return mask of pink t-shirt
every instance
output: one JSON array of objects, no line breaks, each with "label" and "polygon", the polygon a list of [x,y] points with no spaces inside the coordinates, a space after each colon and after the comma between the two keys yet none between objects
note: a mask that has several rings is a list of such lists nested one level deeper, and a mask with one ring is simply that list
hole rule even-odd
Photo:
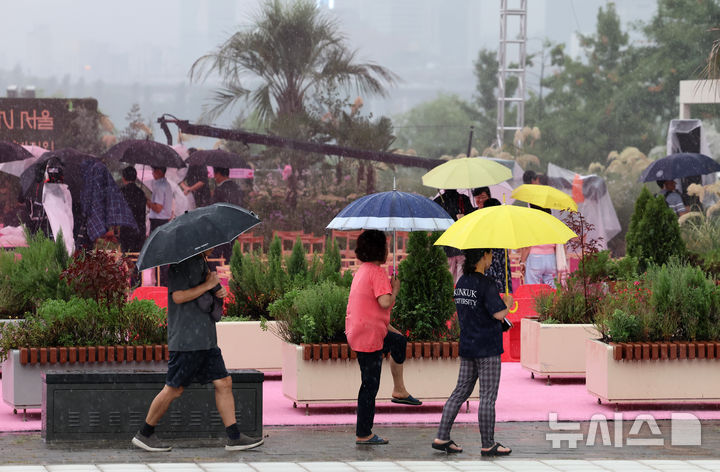
[{"label": "pink t-shirt", "polygon": [[392,294],[392,289],[388,275],[383,268],[370,262],[362,263],[353,278],[347,306],[345,329],[348,343],[353,350],[359,352],[374,352],[382,349],[384,339],[388,330],[391,308],[382,308],[378,302],[377,298],[385,294]]},{"label": "pink t-shirt", "polygon": [[546,244],[544,245],[540,245],[532,246],[529,252],[529,254],[543,255],[554,254],[556,245],[554,244]]}]

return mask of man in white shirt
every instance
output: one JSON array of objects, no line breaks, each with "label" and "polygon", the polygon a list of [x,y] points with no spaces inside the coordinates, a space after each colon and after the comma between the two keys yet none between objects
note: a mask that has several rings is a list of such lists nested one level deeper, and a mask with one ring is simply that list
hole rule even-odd
[{"label": "man in white shirt", "polygon": [[[172,216],[172,208],[173,194],[172,189],[165,177],[166,167],[154,167],[153,165],[152,170],[154,181],[152,185],[152,198],[147,200],[147,206],[150,210],[149,214],[150,226],[150,230],[151,234],[158,227],[169,222]],[[160,268],[160,285],[167,286],[167,279],[168,269],[166,265]]]}]

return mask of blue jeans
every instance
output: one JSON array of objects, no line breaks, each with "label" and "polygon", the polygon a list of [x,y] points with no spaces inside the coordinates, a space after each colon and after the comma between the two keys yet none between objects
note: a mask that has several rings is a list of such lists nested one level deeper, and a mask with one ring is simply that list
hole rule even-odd
[{"label": "blue jeans", "polygon": [[526,262],[525,283],[528,284],[546,284],[554,288],[555,288],[555,284],[554,280],[557,275],[557,271],[555,254],[530,254],[527,258]]}]

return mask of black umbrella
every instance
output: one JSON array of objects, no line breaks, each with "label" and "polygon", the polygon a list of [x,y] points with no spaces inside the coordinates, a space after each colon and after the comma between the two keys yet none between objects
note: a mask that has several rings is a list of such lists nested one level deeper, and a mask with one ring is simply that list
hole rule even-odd
[{"label": "black umbrella", "polygon": [[213,150],[204,150],[196,151],[190,155],[187,161],[187,165],[192,165],[209,166],[225,168],[250,168],[250,166],[244,158],[238,154],[218,149]]},{"label": "black umbrella", "polygon": [[720,171],[720,164],[708,156],[703,154],[695,153],[676,153],[657,160],[650,164],[641,174],[639,178],[639,182],[661,181],[707,174]]},{"label": "black umbrella", "polygon": [[0,163],[10,162],[22,160],[34,157],[32,153],[20,145],[13,142],[2,141],[4,142],[0,142]]},{"label": "black umbrella", "polygon": [[156,167],[163,167],[180,168],[185,167],[185,163],[178,153],[170,146],[158,142],[147,140],[125,140],[111,147],[103,156],[102,158],[120,161],[130,164],[143,164]]},{"label": "black umbrella", "polygon": [[255,213],[235,205],[224,203],[216,203],[209,206],[203,207],[184,213],[168,223],[157,228],[148,238],[142,248],[137,261],[137,270],[144,270],[159,266],[178,263],[207,250],[232,241],[239,235],[260,223],[259,219]]}]

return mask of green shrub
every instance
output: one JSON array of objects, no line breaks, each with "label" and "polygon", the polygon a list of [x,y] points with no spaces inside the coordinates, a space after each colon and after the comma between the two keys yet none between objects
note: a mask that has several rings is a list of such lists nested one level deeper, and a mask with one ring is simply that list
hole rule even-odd
[{"label": "green shrub", "polygon": [[311,285],[303,289],[295,289],[288,292],[281,298],[270,305],[269,310],[271,317],[277,321],[277,330],[276,334],[287,342],[296,344],[303,343],[315,343],[344,342],[345,317],[349,292],[348,288],[338,286],[330,281],[325,281],[318,284]]},{"label": "green shrub", "polygon": [[[575,277],[569,277],[564,285],[560,285],[555,292],[549,292],[535,297],[536,309],[540,322],[547,322],[551,319],[558,323],[567,324],[578,324],[593,323],[599,302],[603,294],[604,286],[600,284],[583,285],[582,280]],[[585,295],[587,290],[587,299]]]},{"label": "green shrub", "polygon": [[335,284],[348,288],[352,281],[352,274],[349,270],[340,275],[340,255],[336,244],[327,244],[322,259],[315,258],[310,266],[307,265],[305,252],[298,239],[293,248],[293,252],[283,268],[280,239],[276,237],[271,243],[266,260],[260,252],[243,255],[239,243],[234,244],[230,264],[232,276],[229,286],[233,301],[227,305],[227,316],[239,316],[245,319],[259,320],[273,316],[268,310],[269,305],[293,289],[301,289],[309,285],[328,280]]},{"label": "green shrub", "polygon": [[41,231],[33,235],[26,232],[28,247],[18,248],[14,251],[20,255],[18,261],[7,253],[2,257],[1,274],[4,286],[2,290],[6,293],[8,298],[0,300],[1,311],[7,314],[11,308],[15,313],[34,312],[42,301],[49,299],[61,299],[66,300],[70,298],[71,291],[65,282],[60,280],[60,275],[68,266],[68,255],[61,235],[54,241],[47,238]]},{"label": "green shrub", "polygon": [[645,187],[636,201],[636,206],[626,238],[628,255],[638,258],[640,270],[646,270],[651,264],[660,265],[664,264],[674,256],[683,258],[686,252],[685,245],[681,237],[677,216],[667,205],[662,195],[650,196],[648,191]]},{"label": "green shrub", "polygon": [[620,339],[636,342],[720,340],[720,292],[714,281],[706,276],[700,268],[681,264],[673,258],[668,264],[661,266],[651,266],[643,279],[619,284],[602,299],[598,312],[596,325],[605,341],[616,341]]},{"label": "green shrub", "polygon": [[288,278],[296,284],[303,287],[306,283],[308,278],[308,268],[305,251],[302,242],[298,236],[294,244],[286,265]]},{"label": "green shrub", "polygon": [[718,310],[718,289],[713,280],[707,278],[700,268],[682,265],[675,259],[661,267],[651,267],[646,275],[652,286],[651,305],[656,315],[650,328],[652,340],[683,340],[690,341],[710,339],[720,320]]},{"label": "green shrub", "polygon": [[227,305],[227,316],[244,316],[256,321],[268,316],[267,306],[276,300],[285,292],[287,276],[282,269],[280,239],[275,237],[271,245],[267,261],[264,260],[263,255],[259,252],[243,255],[240,249],[240,244],[236,242],[233,248],[230,264],[232,276],[229,286],[233,301]]},{"label": "green shrub", "polygon": [[609,340],[613,342],[623,342],[634,341],[641,337],[642,330],[642,325],[640,320],[635,315],[627,313],[617,308],[607,319],[608,333]]},{"label": "green shrub", "polygon": [[408,339],[428,341],[447,340],[451,336],[448,330],[447,322],[455,312],[453,297],[453,280],[448,268],[446,255],[441,247],[433,245],[441,233],[433,233],[430,237],[425,231],[410,232],[408,243],[408,256],[399,264],[399,276],[401,285],[397,300],[392,312],[392,323],[399,331],[408,335]]}]

